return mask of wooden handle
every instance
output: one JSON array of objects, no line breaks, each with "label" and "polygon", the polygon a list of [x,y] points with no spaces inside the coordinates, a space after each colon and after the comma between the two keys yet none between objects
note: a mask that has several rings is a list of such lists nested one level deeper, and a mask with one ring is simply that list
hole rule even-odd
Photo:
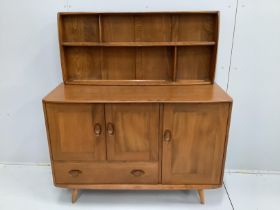
[{"label": "wooden handle", "polygon": [[140,169],[135,169],[131,171],[131,173],[132,175],[137,177],[142,176],[146,173],[142,170]]},{"label": "wooden handle", "polygon": [[94,131],[96,136],[98,136],[102,133],[102,129],[100,124],[98,123],[96,123],[94,127]]},{"label": "wooden handle", "polygon": [[171,141],[172,135],[170,130],[165,130],[163,138],[164,138],[164,141],[169,142]]},{"label": "wooden handle", "polygon": [[114,125],[112,123],[108,123],[107,126],[107,133],[110,135],[114,135]]},{"label": "wooden handle", "polygon": [[76,170],[70,170],[68,173],[73,177],[77,177],[83,172],[79,170],[74,169]]}]

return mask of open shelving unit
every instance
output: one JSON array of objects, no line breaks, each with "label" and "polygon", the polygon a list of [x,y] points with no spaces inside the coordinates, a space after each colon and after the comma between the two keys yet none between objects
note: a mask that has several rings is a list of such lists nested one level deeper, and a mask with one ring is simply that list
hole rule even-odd
[{"label": "open shelving unit", "polygon": [[61,58],[64,82],[68,84],[131,85],[136,84],[151,85],[212,84],[214,79],[215,73],[216,59],[218,40],[219,16],[219,12],[187,12],[165,13],[59,13],[58,17]]}]

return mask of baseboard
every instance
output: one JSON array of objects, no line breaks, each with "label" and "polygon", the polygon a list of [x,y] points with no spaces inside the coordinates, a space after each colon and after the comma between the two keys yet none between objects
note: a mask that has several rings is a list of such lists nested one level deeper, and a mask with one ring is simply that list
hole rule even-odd
[{"label": "baseboard", "polygon": [[235,169],[225,169],[225,173],[232,174],[230,173],[234,174],[232,173],[239,174],[271,174],[280,175],[280,171],[276,171],[262,170],[251,170]]},{"label": "baseboard", "polygon": [[0,165],[12,165],[27,166],[50,166],[50,163],[40,163],[24,162],[0,162]]},{"label": "baseboard", "polygon": [[[235,169],[225,169],[225,173],[229,173],[244,174],[273,174],[280,175],[280,171],[261,170],[253,170]],[[50,166],[50,163],[41,163],[23,162],[0,162],[0,165],[11,165],[28,166]]]}]

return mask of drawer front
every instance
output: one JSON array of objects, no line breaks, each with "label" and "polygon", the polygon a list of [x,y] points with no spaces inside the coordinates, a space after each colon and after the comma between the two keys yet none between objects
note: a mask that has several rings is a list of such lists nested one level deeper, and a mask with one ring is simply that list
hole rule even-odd
[{"label": "drawer front", "polygon": [[137,162],[121,163],[117,163],[109,162],[111,163],[102,162],[86,163],[64,162],[54,162],[53,166],[56,184],[137,184],[141,184],[158,183],[158,162]]}]

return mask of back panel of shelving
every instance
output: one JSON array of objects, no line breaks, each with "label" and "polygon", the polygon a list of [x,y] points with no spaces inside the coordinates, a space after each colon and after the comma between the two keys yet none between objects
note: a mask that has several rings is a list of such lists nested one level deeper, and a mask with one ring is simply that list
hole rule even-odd
[{"label": "back panel of shelving", "polygon": [[208,84],[213,83],[215,71],[218,38],[219,12],[178,12],[176,13],[59,13],[58,18],[61,59],[64,82],[68,84],[120,84],[160,84],[164,85],[177,84]]}]

